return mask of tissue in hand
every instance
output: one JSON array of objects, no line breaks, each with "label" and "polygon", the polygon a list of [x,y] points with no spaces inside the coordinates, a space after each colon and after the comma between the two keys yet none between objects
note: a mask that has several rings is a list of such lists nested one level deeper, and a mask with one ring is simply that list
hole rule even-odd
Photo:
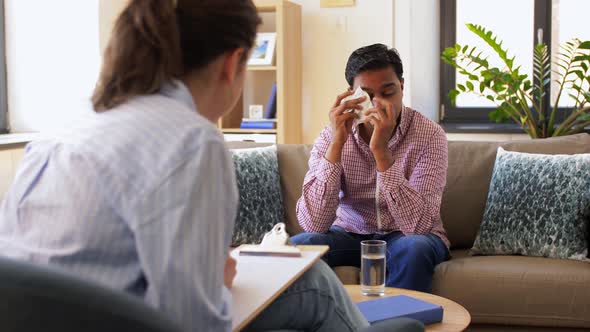
[{"label": "tissue in hand", "polygon": [[358,87],[353,94],[343,99],[340,104],[342,104],[349,100],[358,98],[362,97],[366,97],[363,101],[358,104],[362,106],[362,110],[352,109],[348,109],[343,112],[345,113],[354,112],[360,117],[355,120],[357,125],[365,122],[367,118],[363,112],[373,107],[371,102],[370,97],[367,92],[360,88],[362,87]]}]

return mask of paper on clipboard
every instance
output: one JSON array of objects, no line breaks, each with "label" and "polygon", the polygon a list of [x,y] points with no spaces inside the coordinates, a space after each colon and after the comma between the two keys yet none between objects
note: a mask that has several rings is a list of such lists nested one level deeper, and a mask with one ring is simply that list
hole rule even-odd
[{"label": "paper on clipboard", "polygon": [[281,245],[272,246],[252,245],[244,245],[239,248],[239,255],[262,256],[271,256],[294,257],[301,257],[301,250],[295,246]]}]

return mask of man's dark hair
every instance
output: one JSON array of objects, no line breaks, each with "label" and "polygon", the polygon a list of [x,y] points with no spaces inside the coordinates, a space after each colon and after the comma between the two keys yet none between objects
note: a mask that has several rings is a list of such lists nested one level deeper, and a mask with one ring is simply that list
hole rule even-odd
[{"label": "man's dark hair", "polygon": [[352,87],[354,79],[357,75],[363,71],[381,69],[392,66],[399,79],[403,81],[403,67],[401,59],[396,49],[392,48],[388,49],[387,45],[381,44],[373,44],[355,50],[350,56],[347,63],[345,73],[345,77],[350,87]]}]

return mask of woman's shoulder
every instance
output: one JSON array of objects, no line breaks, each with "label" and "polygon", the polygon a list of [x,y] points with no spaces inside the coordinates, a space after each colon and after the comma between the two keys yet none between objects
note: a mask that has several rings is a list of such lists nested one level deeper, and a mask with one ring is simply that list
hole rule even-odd
[{"label": "woman's shoulder", "polygon": [[88,114],[83,121],[79,121],[68,130],[57,133],[49,138],[53,146],[61,146],[61,150],[88,160],[104,171],[109,171],[127,178],[135,178],[134,174],[162,174],[184,162],[205,146],[223,146],[223,139],[216,126],[193,110],[169,98],[158,96],[145,96],[136,98],[105,112]]}]

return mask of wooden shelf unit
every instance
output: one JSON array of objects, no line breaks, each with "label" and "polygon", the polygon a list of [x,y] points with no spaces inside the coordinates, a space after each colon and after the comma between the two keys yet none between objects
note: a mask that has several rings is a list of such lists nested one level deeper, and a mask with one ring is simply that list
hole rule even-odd
[{"label": "wooden shelf unit", "polygon": [[[239,127],[248,105],[254,103],[266,105],[266,100],[258,100],[254,102],[250,100],[247,93],[243,93],[235,108],[220,120],[218,125],[223,133],[267,133],[276,134],[277,144],[296,144],[302,142],[301,97],[301,8],[298,4],[285,0],[253,0],[263,19],[263,27],[260,32],[276,32],[276,43],[274,61],[275,65],[265,66],[248,66],[246,75],[266,75],[268,81],[271,77],[277,85],[277,102],[276,129],[240,129]],[[269,31],[269,26],[264,21],[268,15],[272,15],[275,23],[273,29]],[[250,85],[247,78],[244,89],[251,91],[257,88],[254,84]],[[270,87],[261,87],[259,92],[266,92],[267,99],[270,94]]]},{"label": "wooden shelf unit", "polygon": [[276,70],[276,66],[248,66],[247,70],[250,71],[272,71]]},{"label": "wooden shelf unit", "polygon": [[278,130],[274,129],[253,129],[233,128],[223,128],[222,131],[224,133],[230,133],[251,134],[276,134]]}]

